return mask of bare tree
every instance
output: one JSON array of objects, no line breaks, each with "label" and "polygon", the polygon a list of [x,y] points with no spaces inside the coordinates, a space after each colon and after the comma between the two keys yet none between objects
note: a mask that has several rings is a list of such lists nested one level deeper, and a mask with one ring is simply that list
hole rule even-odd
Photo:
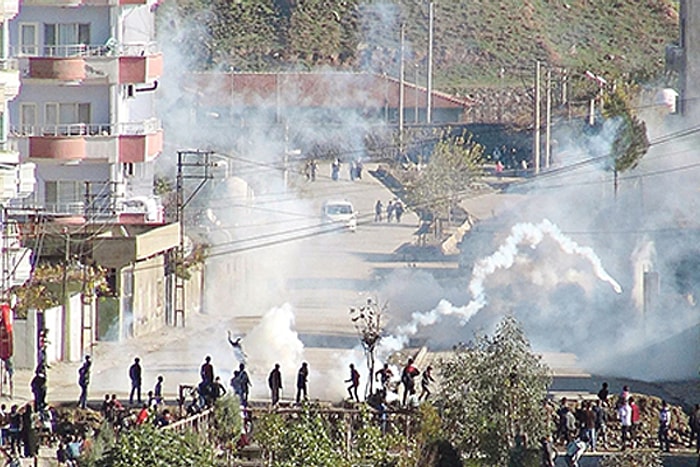
[{"label": "bare tree", "polygon": [[377,302],[368,297],[366,304],[358,308],[350,307],[351,320],[354,324],[359,336],[365,355],[369,372],[368,386],[366,386],[366,395],[374,393],[373,388],[375,369],[375,351],[378,343],[381,339],[383,329],[381,320],[382,316],[387,310],[387,304],[380,306]]}]

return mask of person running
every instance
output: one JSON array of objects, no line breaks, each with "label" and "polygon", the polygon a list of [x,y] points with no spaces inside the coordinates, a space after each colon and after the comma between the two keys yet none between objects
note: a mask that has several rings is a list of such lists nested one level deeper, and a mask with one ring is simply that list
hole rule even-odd
[{"label": "person running", "polygon": [[402,401],[402,405],[406,405],[408,394],[412,395],[415,394],[415,383],[414,378],[420,374],[420,372],[413,364],[413,358],[409,358],[405,367],[402,372],[401,379],[404,389]]},{"label": "person running", "polygon": [[388,390],[388,386],[393,374],[392,370],[390,368],[388,363],[385,363],[382,368],[375,373],[375,381],[377,378],[381,382],[383,390]]},{"label": "person running", "polygon": [[579,461],[583,454],[587,448],[587,444],[584,439],[576,438],[568,443],[566,450],[566,459],[568,467],[579,467]]},{"label": "person running", "polygon": [[308,398],[307,390],[308,376],[309,371],[307,362],[303,362],[298,372],[297,377],[297,384],[296,403],[300,404],[301,400],[307,400]]},{"label": "person running", "polygon": [[359,397],[357,391],[359,384],[360,376],[359,372],[355,369],[354,364],[351,363],[349,366],[350,370],[350,378],[344,382],[351,383],[347,389],[350,396],[350,400],[354,399],[359,403]]},{"label": "person running", "polygon": [[421,380],[421,386],[422,390],[419,397],[419,401],[423,400],[427,400],[427,398],[431,395],[431,391],[429,389],[429,385],[435,380],[432,376],[432,366],[429,365],[423,373]]},{"label": "person running", "polygon": [[280,392],[282,388],[282,380],[280,368],[280,364],[275,364],[274,369],[270,373],[268,377],[268,385],[271,391],[271,395],[272,405],[275,406],[277,405],[280,399]]}]

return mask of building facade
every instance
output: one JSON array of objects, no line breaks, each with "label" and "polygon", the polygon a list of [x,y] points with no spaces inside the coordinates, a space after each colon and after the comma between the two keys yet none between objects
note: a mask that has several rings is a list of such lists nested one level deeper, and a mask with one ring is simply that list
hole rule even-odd
[{"label": "building facade", "polygon": [[[158,4],[152,0],[24,0],[17,15],[9,23],[9,57],[17,62],[21,83],[17,97],[9,103],[9,143],[19,152],[21,160],[36,164],[37,186],[25,205],[59,215],[85,216],[87,220],[111,218],[118,222],[158,221],[158,207],[146,201],[153,198],[153,163],[162,151],[163,133],[155,111],[155,92],[163,66],[163,58],[155,41],[155,10]],[[134,218],[133,214],[141,208],[146,219]],[[120,219],[122,211],[128,215]]]}]

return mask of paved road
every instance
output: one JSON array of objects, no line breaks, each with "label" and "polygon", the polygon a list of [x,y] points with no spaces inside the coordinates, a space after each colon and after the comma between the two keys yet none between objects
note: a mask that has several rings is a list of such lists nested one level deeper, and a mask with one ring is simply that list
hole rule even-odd
[{"label": "paved road", "polygon": [[[266,397],[265,378],[275,360],[283,363],[284,397],[291,397],[295,373],[301,359],[308,360],[312,369],[310,382],[312,397],[342,396],[348,361],[361,361],[361,355],[349,355],[347,350],[358,343],[357,334],[348,314],[349,307],[364,304],[368,297],[375,297],[383,279],[391,270],[407,268],[413,257],[395,253],[401,246],[412,242],[418,219],[408,211],[400,223],[373,223],[374,202],[380,198],[385,205],[394,195],[366,172],[362,180],[333,181],[324,178],[298,187],[301,197],[292,199],[287,195],[272,202],[260,198],[265,210],[277,214],[272,219],[270,232],[293,232],[285,235],[269,235],[268,246],[217,256],[218,263],[236,267],[243,264],[244,273],[238,272],[234,281],[228,272],[207,277],[209,292],[205,314],[189,314],[186,328],[167,328],[150,335],[120,343],[101,342],[95,347],[91,397],[98,401],[107,392],[125,396],[129,388],[127,370],[135,355],[141,357],[144,370],[144,388],[152,387],[158,374],[164,375],[166,392],[174,397],[179,383],[195,383],[198,379],[198,370],[205,354],[211,354],[218,374],[227,382],[236,363],[224,330],[231,329],[237,334],[247,334],[243,341],[253,381],[252,396]],[[345,198],[353,202],[360,215],[360,223],[355,233],[344,231],[318,234],[320,206],[326,199]],[[56,363],[49,371],[49,400],[69,400],[77,398],[77,364]],[[28,382],[31,375],[27,372],[18,372],[15,392],[18,398],[29,398]],[[274,307],[274,319],[262,319]],[[238,219],[239,231],[248,232]],[[225,214],[219,206],[217,215],[223,218]],[[287,216],[300,218],[292,223]],[[225,236],[236,235],[232,228]]]}]

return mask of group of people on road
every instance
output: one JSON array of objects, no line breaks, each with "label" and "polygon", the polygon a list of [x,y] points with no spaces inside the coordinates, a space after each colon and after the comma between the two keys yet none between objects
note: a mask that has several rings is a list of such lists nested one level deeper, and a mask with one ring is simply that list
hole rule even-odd
[{"label": "group of people on road", "polygon": [[397,198],[388,202],[385,209],[381,200],[377,200],[375,204],[375,213],[374,222],[381,222],[384,218],[383,216],[386,212],[386,222],[390,223],[395,220],[399,224],[405,210],[403,203]]},{"label": "group of people on road", "polygon": [[[572,406],[565,396],[561,399],[559,407],[555,412],[556,428],[554,436],[545,437],[540,440],[543,467],[554,467],[557,454],[554,444],[561,443],[565,448],[565,456],[569,466],[576,467],[581,456],[588,450],[595,453],[600,447],[607,449],[616,444],[620,450],[634,449],[642,445],[641,434],[643,423],[640,407],[631,393],[629,386],[625,385],[614,401],[610,394],[608,383],[604,381],[595,400],[583,400]],[[670,433],[672,425],[672,413],[667,402],[662,399],[658,414],[658,426],[657,437],[659,450],[666,452],[670,451]],[[689,423],[696,446],[696,452],[700,453],[700,403],[691,415]],[[615,417],[620,427],[619,443],[611,442],[608,431],[609,416]]]},{"label": "group of people on road", "polygon": [[[362,174],[364,166],[361,160],[351,159],[348,163],[348,176],[351,181],[358,180],[362,179]],[[331,164],[331,179],[334,181],[338,181],[340,177],[340,172],[342,164],[340,158],[334,158]]]}]

